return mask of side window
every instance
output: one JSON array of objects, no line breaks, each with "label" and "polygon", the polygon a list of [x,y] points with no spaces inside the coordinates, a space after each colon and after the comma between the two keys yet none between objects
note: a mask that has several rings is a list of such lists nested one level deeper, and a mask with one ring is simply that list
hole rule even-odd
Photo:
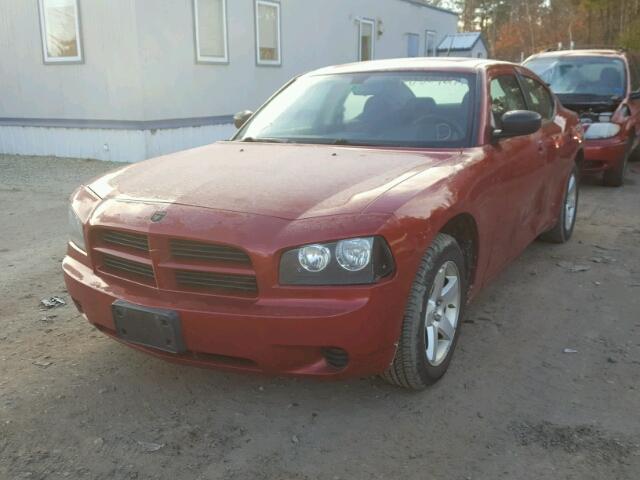
[{"label": "side window", "polygon": [[521,77],[525,86],[525,88],[532,110],[540,114],[543,118],[548,120],[552,118],[554,113],[554,99],[543,85],[534,79],[527,77]]},{"label": "side window", "polygon": [[524,97],[517,80],[514,75],[503,75],[492,79],[490,85],[491,107],[496,128],[501,128],[501,119],[505,112],[515,110],[526,110],[527,108]]},{"label": "side window", "polygon": [[425,57],[434,56],[438,56],[436,51],[437,47],[436,42],[436,35],[437,35],[436,31],[430,30],[426,30],[425,35]]},{"label": "side window", "polygon": [[80,24],[78,0],[39,0],[40,23],[42,36],[44,63],[77,63],[83,61],[80,33]]},{"label": "side window", "polygon": [[226,23],[226,0],[194,0],[194,9],[195,31],[197,61],[205,63],[223,63],[228,61],[228,53]]},{"label": "side window", "polygon": [[255,9],[256,21],[255,19],[257,65],[272,65],[277,66],[281,65],[281,42],[280,19],[280,3],[269,0],[256,0]]}]

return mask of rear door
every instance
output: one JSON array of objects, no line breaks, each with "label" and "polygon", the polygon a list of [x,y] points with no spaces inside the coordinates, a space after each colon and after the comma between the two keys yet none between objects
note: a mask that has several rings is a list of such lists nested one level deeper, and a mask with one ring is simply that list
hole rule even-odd
[{"label": "rear door", "polygon": [[[538,234],[539,211],[543,202],[546,153],[541,142],[542,138],[541,131],[534,134],[503,139],[493,142],[489,147],[493,159],[492,172],[494,178],[492,195],[496,195],[499,200],[496,210],[497,217],[494,222],[493,248],[486,273],[491,277],[507,263],[521,252]],[[490,116],[494,128],[500,129],[502,115],[508,111],[529,109],[514,67],[506,66],[490,71],[488,75],[489,104],[491,109]]]}]

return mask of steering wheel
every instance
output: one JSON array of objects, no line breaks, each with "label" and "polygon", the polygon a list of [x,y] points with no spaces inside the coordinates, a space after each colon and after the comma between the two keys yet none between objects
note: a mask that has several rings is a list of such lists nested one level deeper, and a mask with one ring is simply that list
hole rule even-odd
[{"label": "steering wheel", "polygon": [[431,114],[427,114],[417,118],[412,122],[412,126],[431,125],[435,125],[435,136],[437,141],[445,141],[450,140],[454,133],[460,137],[464,137],[465,135],[460,126],[456,122]]}]

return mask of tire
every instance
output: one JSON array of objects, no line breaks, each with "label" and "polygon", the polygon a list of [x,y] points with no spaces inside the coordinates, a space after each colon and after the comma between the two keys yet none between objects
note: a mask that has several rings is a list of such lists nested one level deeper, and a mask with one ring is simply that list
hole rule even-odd
[{"label": "tire", "polygon": [[[434,383],[444,375],[451,361],[460,333],[467,292],[467,271],[463,253],[459,245],[453,237],[442,233],[437,235],[421,261],[410,291],[396,352],[393,362],[383,375],[384,380],[395,385],[414,390],[421,390]],[[435,301],[436,297],[446,300],[439,303]],[[436,335],[437,341],[429,342]],[[436,321],[440,314],[440,321]]]},{"label": "tire", "polygon": [[[575,166],[565,184],[562,207],[556,225],[548,231],[542,234],[540,238],[544,241],[561,244],[566,242],[571,238],[575,225],[579,202],[579,182],[578,171]],[[568,202],[573,202],[573,206],[572,211],[568,210],[569,206]],[[575,192],[574,202],[572,199],[572,185]]]},{"label": "tire", "polygon": [[640,160],[640,144],[638,144],[631,152],[629,158],[629,162],[639,162]]},{"label": "tire", "polygon": [[631,154],[631,149],[634,141],[631,141],[623,158],[619,163],[619,164],[612,168],[605,171],[603,175],[603,185],[609,187],[620,187],[624,184],[624,179]]}]

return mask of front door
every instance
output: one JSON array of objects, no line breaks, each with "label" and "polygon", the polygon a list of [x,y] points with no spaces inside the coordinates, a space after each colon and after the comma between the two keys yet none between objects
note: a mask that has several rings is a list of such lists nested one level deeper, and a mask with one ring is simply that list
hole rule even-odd
[{"label": "front door", "polygon": [[[487,272],[490,277],[496,274],[503,266],[520,253],[536,236],[536,219],[544,194],[544,174],[545,160],[547,153],[543,143],[543,133],[540,131],[530,135],[501,139],[489,147],[492,151],[494,183],[496,188],[493,193],[497,198],[496,218],[494,219],[493,246]],[[508,111],[529,109],[515,73],[512,69],[509,73],[500,72],[489,78],[489,88],[491,115],[495,128],[501,128],[501,116]]]}]

